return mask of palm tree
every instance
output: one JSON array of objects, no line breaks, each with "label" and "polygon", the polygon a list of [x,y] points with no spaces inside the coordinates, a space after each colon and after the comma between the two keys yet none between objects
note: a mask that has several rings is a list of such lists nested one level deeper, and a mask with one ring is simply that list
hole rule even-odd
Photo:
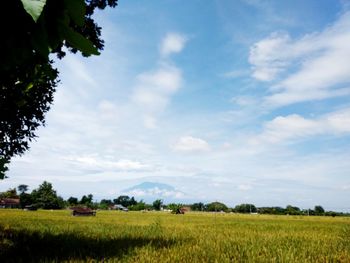
[{"label": "palm tree", "polygon": [[28,185],[22,184],[17,187],[18,191],[22,194],[26,192],[27,190],[28,192]]}]

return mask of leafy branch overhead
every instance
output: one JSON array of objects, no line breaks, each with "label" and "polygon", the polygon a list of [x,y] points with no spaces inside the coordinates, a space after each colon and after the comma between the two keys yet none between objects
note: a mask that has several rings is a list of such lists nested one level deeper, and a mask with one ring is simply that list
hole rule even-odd
[{"label": "leafy branch overhead", "polygon": [[[35,0],[21,0],[22,3],[25,10],[32,18],[35,23],[36,23],[32,42],[34,50],[40,53],[41,55],[46,56],[51,52],[62,51],[57,49],[62,47],[64,44],[68,47],[81,51],[85,56],[94,55],[99,55],[98,49],[102,49],[102,41],[95,46],[93,42],[89,38],[93,36],[85,35],[85,37],[82,33],[84,27],[91,27],[90,17],[89,13],[85,18],[86,10],[86,5],[84,0],[63,0],[59,1]],[[98,32],[91,31],[90,33],[97,33],[97,39],[100,35],[100,31]],[[94,38],[96,41],[96,36]]]},{"label": "leafy branch overhead", "polygon": [[58,81],[58,71],[53,66],[53,61],[49,59],[49,54],[54,54],[60,59],[64,57],[67,51],[74,53],[80,51],[83,56],[99,55],[104,46],[104,42],[101,38],[101,29],[95,22],[92,17],[96,9],[103,9],[108,6],[113,7],[117,6],[117,0],[13,0],[2,3],[3,10],[7,10],[5,15],[0,16],[0,21],[3,26],[3,38],[0,43],[1,53],[0,78],[0,179],[4,178],[7,164],[13,156],[23,154],[29,147],[29,142],[36,138],[35,131],[40,125],[45,125],[45,114],[50,108]]},{"label": "leafy branch overhead", "polygon": [[24,8],[28,14],[30,14],[35,22],[37,21],[41,14],[46,3],[46,0],[21,0],[23,4]]}]

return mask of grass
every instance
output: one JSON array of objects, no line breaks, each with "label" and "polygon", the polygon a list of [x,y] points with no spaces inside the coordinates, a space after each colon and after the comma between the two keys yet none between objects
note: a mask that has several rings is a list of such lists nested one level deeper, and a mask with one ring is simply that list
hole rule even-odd
[{"label": "grass", "polygon": [[250,215],[195,213],[188,213],[184,215],[175,215],[159,212],[133,212],[99,211],[96,217],[72,217],[69,211],[32,211],[8,210],[0,209],[0,262],[101,262],[234,262],[350,262],[350,218]]}]

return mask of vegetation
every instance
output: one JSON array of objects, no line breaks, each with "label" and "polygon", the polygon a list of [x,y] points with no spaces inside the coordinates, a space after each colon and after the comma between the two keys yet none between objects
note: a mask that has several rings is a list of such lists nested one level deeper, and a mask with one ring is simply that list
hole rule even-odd
[{"label": "vegetation", "polygon": [[218,202],[214,202],[207,204],[205,207],[205,211],[218,212],[225,212],[229,209],[228,208],[225,204]]},{"label": "vegetation", "polygon": [[36,189],[35,189],[30,193],[28,193],[28,185],[22,184],[17,187],[18,191],[14,188],[11,188],[4,192],[0,193],[0,199],[7,198],[19,198],[22,209],[26,206],[31,205],[37,208],[48,209],[61,209],[73,206],[84,206],[94,209],[107,210],[114,209],[114,205],[121,205],[131,211],[154,210],[159,211],[163,209],[171,210],[172,212],[177,213],[184,207],[187,212],[188,208],[192,211],[215,212],[229,212],[246,214],[253,213],[265,214],[284,215],[291,215],[336,216],[350,216],[350,213],[345,213],[330,211],[326,211],[322,206],[317,205],[312,209],[305,209],[303,210],[296,206],[288,205],[284,208],[280,207],[257,207],[253,204],[241,204],[237,205],[233,208],[229,208],[224,204],[220,202],[213,202],[206,204],[202,203],[184,204],[177,203],[163,204],[163,200],[157,199],[151,204],[146,204],[143,200],[137,201],[134,197],[130,197],[126,195],[121,195],[114,199],[103,199],[99,202],[94,202],[92,194],[83,195],[80,200],[76,197],[70,197],[66,200],[59,196],[58,196],[51,183],[45,181]]},{"label": "vegetation", "polygon": [[284,216],[202,213],[187,213],[182,216],[159,212],[131,212],[125,213],[114,211],[99,211],[95,217],[72,217],[68,210],[58,210],[52,211],[42,210],[34,211],[11,210],[3,209],[0,214],[0,262],[36,262],[59,261],[82,262],[100,261],[109,262],[262,262],[350,262],[350,218]]},{"label": "vegetation", "polygon": [[2,33],[4,38],[0,43],[2,53],[0,69],[0,179],[4,179],[8,163],[13,156],[23,154],[29,147],[29,142],[36,137],[35,130],[45,123],[45,113],[49,110],[58,81],[58,71],[53,66],[53,62],[48,55],[54,54],[60,59],[65,56],[65,50],[75,53],[79,50],[83,56],[98,55],[103,48],[103,41],[100,37],[101,29],[91,17],[96,9],[103,9],[107,6],[115,7],[118,0],[35,0],[12,0],[2,2],[2,9],[7,15],[0,16],[0,23],[4,25]]},{"label": "vegetation", "polygon": [[163,203],[164,202],[160,199],[158,199],[154,201],[153,204],[152,203],[154,209],[158,211],[161,210]]}]

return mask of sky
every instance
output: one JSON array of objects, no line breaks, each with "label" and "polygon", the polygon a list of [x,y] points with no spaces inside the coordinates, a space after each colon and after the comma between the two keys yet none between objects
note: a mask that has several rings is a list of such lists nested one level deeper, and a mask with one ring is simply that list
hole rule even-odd
[{"label": "sky", "polygon": [[[60,81],[52,107],[46,117],[46,126],[38,130],[38,136],[27,153],[12,160],[7,179],[0,182],[0,192],[21,184],[28,184],[31,191],[45,180],[51,182],[58,193],[65,198],[92,193],[96,201],[102,198],[115,198],[122,194],[134,195],[137,200],[162,198],[165,202],[204,202],[219,201],[231,206],[243,203],[252,203],[258,206],[284,206],[291,204],[305,209],[320,205],[329,210],[350,212],[350,2],[342,0],[310,0],[262,1],[258,0],[182,1],[178,0],[150,1],[120,1],[116,8],[98,12],[94,18],[102,28],[102,37],[105,41],[105,48],[101,55],[87,58],[77,55],[68,55],[62,60],[55,59],[55,65],[60,71]],[[169,187],[141,189],[133,187],[146,182],[157,183]]]}]

